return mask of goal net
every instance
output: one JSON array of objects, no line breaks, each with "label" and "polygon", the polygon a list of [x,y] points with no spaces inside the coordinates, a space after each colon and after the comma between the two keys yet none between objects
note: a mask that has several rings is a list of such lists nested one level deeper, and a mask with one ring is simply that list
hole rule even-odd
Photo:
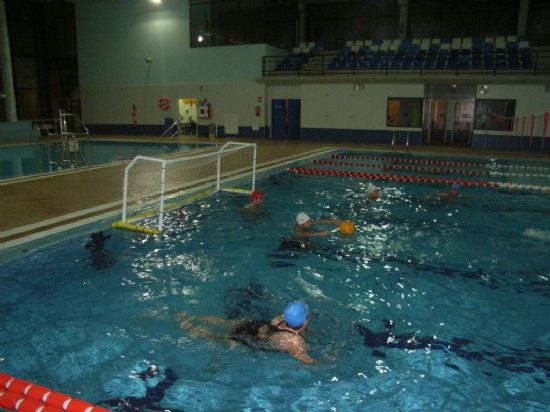
[{"label": "goal net", "polygon": [[[162,231],[165,212],[189,202],[189,197],[192,192],[194,200],[199,196],[206,196],[224,190],[249,193],[255,189],[256,159],[256,144],[247,143],[228,142],[222,146],[202,150],[180,153],[171,158],[157,158],[142,156],[136,156],[125,169],[124,177],[121,221],[114,224],[115,227],[151,233],[157,233]],[[135,226],[136,222],[152,215],[156,221],[154,227]]]}]

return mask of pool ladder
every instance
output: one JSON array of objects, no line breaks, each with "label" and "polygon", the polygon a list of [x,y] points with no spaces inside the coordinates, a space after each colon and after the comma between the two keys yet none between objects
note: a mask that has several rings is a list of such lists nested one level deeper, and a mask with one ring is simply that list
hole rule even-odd
[{"label": "pool ladder", "polygon": [[[391,142],[392,149],[395,146],[396,142],[396,129],[394,129],[393,132]],[[410,139],[410,131],[407,131],[406,135],[406,139],[405,146],[408,147],[409,147]]]},{"label": "pool ladder", "polygon": [[[60,161],[53,161],[50,156],[49,163],[50,171],[53,171],[55,167],[57,170],[77,168],[79,165],[91,164],[90,153],[88,149],[88,159],[86,160],[77,136],[89,136],[89,131],[85,124],[74,114],[66,112],[60,108],[58,121],[59,125],[59,134],[61,138],[62,150]],[[79,124],[82,131],[69,130],[69,120],[74,127],[75,122]]]}]

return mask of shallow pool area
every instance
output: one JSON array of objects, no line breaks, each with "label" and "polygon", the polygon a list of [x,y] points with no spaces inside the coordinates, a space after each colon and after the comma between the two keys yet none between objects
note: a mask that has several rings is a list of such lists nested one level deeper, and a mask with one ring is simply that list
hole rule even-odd
[{"label": "shallow pool area", "polygon": [[63,171],[132,159],[136,155],[154,156],[187,151],[215,146],[211,144],[183,143],[163,143],[116,141],[81,139],[77,140],[73,139],[66,142],[59,141],[30,144],[4,145],[0,150],[0,180],[4,180],[47,173]]},{"label": "shallow pool area", "polygon": [[[542,411],[549,405],[550,331],[547,316],[550,304],[550,240],[549,197],[545,192],[469,185],[464,181],[482,181],[487,175],[468,176],[439,172],[438,177],[463,180],[460,196],[452,202],[442,202],[437,195],[450,189],[448,183],[380,179],[318,174],[306,175],[283,169],[258,177],[257,188],[266,194],[263,208],[251,211],[242,208],[250,199],[237,193],[219,193],[166,214],[166,229],[159,237],[96,226],[93,231],[103,231],[102,241],[93,240],[88,232],[9,261],[0,267],[0,371],[121,411],[117,403],[175,410],[213,411],[244,410],[511,411],[523,410]],[[200,340],[180,329],[176,317],[179,312],[231,319],[270,320],[296,299],[308,303],[312,322],[306,336],[310,355],[320,364],[305,367],[287,354],[255,351],[243,346]],[[303,211],[315,219],[350,219],[358,229],[353,236],[341,236],[334,226],[318,226],[332,231],[329,237],[295,241],[295,215]],[[341,170],[422,177],[424,171],[383,169],[397,162],[369,159],[375,167],[340,165]],[[334,170],[336,165],[307,161],[295,167]],[[380,189],[380,200],[367,201],[368,183],[375,183]],[[516,176],[488,176],[498,183],[526,183]],[[494,169],[502,173],[507,162],[493,161]],[[545,185],[545,177],[534,176],[530,184]],[[316,161],[335,162],[331,156]],[[345,153],[367,157],[371,153]],[[424,156],[406,156],[421,161]],[[460,162],[465,159],[439,159]]]}]

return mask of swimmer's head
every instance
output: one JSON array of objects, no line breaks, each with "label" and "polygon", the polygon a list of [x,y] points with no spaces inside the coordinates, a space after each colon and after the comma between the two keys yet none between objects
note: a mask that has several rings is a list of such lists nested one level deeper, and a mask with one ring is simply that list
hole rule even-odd
[{"label": "swimmer's head", "polygon": [[306,223],[311,221],[311,218],[306,213],[302,212],[300,212],[296,217],[296,221],[297,225],[302,225]]},{"label": "swimmer's head", "polygon": [[251,201],[254,203],[259,203],[263,202],[263,193],[260,191],[253,191],[251,194]]},{"label": "swimmer's head", "polygon": [[367,189],[367,196],[369,200],[374,201],[378,199],[379,199],[380,195],[379,194],[379,187],[378,187],[371,183],[369,183]]},{"label": "swimmer's head", "polygon": [[455,181],[455,183],[454,181],[451,188],[457,191],[458,192],[460,192],[461,188],[461,184],[459,182]]},{"label": "swimmer's head", "polygon": [[308,318],[308,308],[306,304],[300,301],[296,301],[289,304],[285,309],[283,314],[285,322],[287,325],[295,329],[300,328]]}]

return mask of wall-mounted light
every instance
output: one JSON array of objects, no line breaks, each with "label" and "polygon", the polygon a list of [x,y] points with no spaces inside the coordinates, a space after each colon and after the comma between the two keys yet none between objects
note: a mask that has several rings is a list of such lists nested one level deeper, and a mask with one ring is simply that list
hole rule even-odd
[{"label": "wall-mounted light", "polygon": [[197,35],[199,36],[197,38],[198,42],[202,42],[204,39],[205,38],[201,35]]},{"label": "wall-mounted light", "polygon": [[152,59],[151,57],[146,57],[145,60],[146,63],[151,63]]},{"label": "wall-mounted light", "polygon": [[149,0],[152,2],[150,3],[157,4],[161,4],[162,2],[162,0]]}]

